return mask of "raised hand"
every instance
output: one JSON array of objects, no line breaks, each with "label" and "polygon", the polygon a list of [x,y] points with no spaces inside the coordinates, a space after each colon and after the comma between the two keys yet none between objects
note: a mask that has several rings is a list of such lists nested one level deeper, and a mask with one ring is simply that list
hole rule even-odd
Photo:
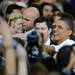
[{"label": "raised hand", "polygon": [[11,45],[12,37],[9,27],[9,26],[5,20],[1,17],[0,18],[0,34],[4,36],[4,45],[6,46],[7,45]]}]

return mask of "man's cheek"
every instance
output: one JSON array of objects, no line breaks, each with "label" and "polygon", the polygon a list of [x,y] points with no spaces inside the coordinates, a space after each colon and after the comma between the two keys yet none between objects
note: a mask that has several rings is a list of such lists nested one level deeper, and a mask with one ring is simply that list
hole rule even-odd
[{"label": "man's cheek", "polygon": [[45,30],[41,32],[44,34],[47,34],[48,31]]}]

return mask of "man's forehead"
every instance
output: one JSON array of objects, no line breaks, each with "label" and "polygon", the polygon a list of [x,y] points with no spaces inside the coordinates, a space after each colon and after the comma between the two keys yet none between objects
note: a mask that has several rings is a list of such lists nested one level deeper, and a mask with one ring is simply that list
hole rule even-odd
[{"label": "man's forehead", "polygon": [[38,22],[40,23],[36,23],[36,27],[39,27],[42,28],[40,27],[45,28],[47,27],[47,23],[45,22]]},{"label": "man's forehead", "polygon": [[47,23],[44,21],[45,22],[41,22],[35,23],[38,25],[46,25],[47,27]]},{"label": "man's forehead", "polygon": [[58,20],[54,22],[53,25],[55,25],[59,26],[59,25],[65,28],[69,28],[68,29],[70,28],[68,24],[66,24],[68,23],[62,20]]},{"label": "man's forehead", "polygon": [[62,20],[58,20],[54,22],[53,25],[63,25],[68,24],[64,21]]},{"label": "man's forehead", "polygon": [[49,9],[47,8],[51,9],[54,7],[47,5],[46,5],[43,7],[45,8]]},{"label": "man's forehead", "polygon": [[23,11],[23,16],[25,16],[25,15],[30,18],[35,19],[37,17],[39,17],[39,10],[37,8],[33,7],[30,7],[26,9]]},{"label": "man's forehead", "polygon": [[29,14],[23,14],[23,18],[29,19],[29,20],[33,19],[33,16]]}]

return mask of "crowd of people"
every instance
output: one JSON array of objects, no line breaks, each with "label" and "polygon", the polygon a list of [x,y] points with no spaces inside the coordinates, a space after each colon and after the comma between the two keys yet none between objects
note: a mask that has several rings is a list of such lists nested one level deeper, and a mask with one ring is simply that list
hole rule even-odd
[{"label": "crowd of people", "polygon": [[75,75],[75,15],[74,0],[0,0],[0,75]]}]

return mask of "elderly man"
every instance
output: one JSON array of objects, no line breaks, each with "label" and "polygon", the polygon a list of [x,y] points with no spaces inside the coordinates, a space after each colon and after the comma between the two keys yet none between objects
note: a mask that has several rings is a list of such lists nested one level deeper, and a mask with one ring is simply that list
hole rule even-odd
[{"label": "elderly man", "polygon": [[26,31],[27,34],[33,31],[34,31],[34,23],[35,19],[39,17],[40,16],[39,11],[37,8],[34,7],[30,7],[26,9],[23,11],[23,30]]}]

